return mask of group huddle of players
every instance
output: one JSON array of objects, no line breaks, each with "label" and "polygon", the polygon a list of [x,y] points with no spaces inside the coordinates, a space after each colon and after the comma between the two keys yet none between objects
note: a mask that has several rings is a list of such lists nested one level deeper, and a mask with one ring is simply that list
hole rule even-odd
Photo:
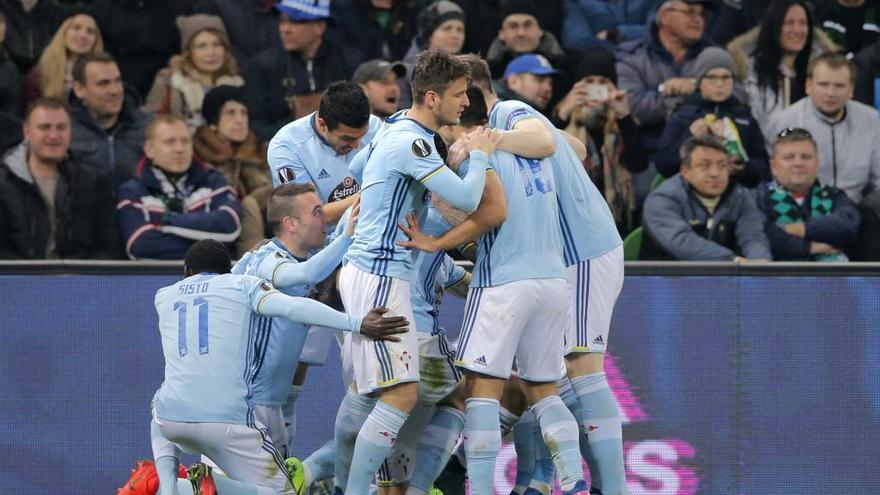
[{"label": "group huddle of players", "polygon": [[[583,146],[522,101],[497,101],[487,64],[478,57],[428,50],[419,55],[412,73],[413,106],[382,121],[370,116],[366,97],[351,83],[334,83],[316,113],[286,125],[270,143],[269,158],[276,187],[267,205],[267,220],[275,235],[233,265],[223,244],[208,240],[196,242],[185,257],[186,279],[158,291],[155,300],[165,362],[165,380],[153,399],[151,431],[157,489],[160,494],[219,493],[223,495],[305,493],[323,479],[345,495],[367,495],[375,487],[388,494],[426,495],[452,455],[462,456],[473,495],[494,495],[495,464],[503,436],[513,431],[518,457],[517,494],[549,494],[555,476],[565,494],[598,493],[610,495],[627,494],[619,411],[602,369],[611,317],[623,280],[623,246],[608,206],[581,166]],[[295,401],[300,388],[290,384],[305,345],[338,334],[347,390],[336,416],[333,439],[303,462],[286,456],[295,434]],[[445,291],[467,296],[461,331],[454,347],[439,326],[439,306]],[[306,296],[326,278],[334,279],[341,312]],[[477,246],[473,271],[468,274],[444,252],[472,243]],[[367,105],[362,123],[334,118],[333,98],[346,102],[342,114]],[[178,462],[183,451],[200,454],[204,460],[184,473]],[[359,192],[335,203],[323,204],[339,186],[355,192]],[[590,484],[585,483],[582,458],[589,464]],[[139,493],[130,481],[119,493]]]}]

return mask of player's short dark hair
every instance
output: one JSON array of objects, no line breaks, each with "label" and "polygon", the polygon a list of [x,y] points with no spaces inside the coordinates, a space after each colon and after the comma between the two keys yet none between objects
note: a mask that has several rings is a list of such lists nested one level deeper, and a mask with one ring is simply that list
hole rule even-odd
[{"label": "player's short dark hair", "polygon": [[64,111],[70,119],[70,111],[65,102],[56,98],[40,97],[33,100],[29,103],[25,112],[24,122],[27,122],[34,110],[38,108],[53,109],[60,109]]},{"label": "player's short dark hair", "polygon": [[460,118],[460,125],[468,127],[487,125],[488,121],[488,111],[487,106],[482,89],[476,86],[470,86],[467,90],[467,96],[469,100],[469,105],[463,111]]},{"label": "player's short dark hair", "polygon": [[212,239],[204,239],[196,242],[189,248],[185,256],[185,272],[187,276],[190,276],[205,272],[209,272],[221,274],[229,273],[231,270],[231,259],[230,252],[224,244]]},{"label": "player's short dark hair", "polygon": [[440,95],[457,79],[470,77],[469,65],[458,57],[442,50],[436,49],[422,51],[416,58],[415,65],[412,72],[411,85],[414,104],[423,104],[426,93],[432,91]]},{"label": "player's short dark hair", "polygon": [[468,64],[470,72],[470,84],[478,87],[485,92],[490,93],[494,93],[491,71],[489,65],[483,58],[476,54],[472,53],[462,54],[457,56],[458,59],[463,61]]},{"label": "player's short dark hair", "polygon": [[268,200],[267,207],[267,222],[272,232],[277,236],[280,232],[283,218],[288,216],[292,217],[296,217],[298,212],[295,211],[293,199],[297,196],[308,193],[316,192],[315,187],[311,184],[307,184],[287,183],[282,185],[273,191]]},{"label": "player's short dark hair", "polygon": [[86,71],[88,64],[95,62],[100,63],[116,63],[115,59],[108,53],[104,52],[90,52],[78,58],[72,68],[72,77],[74,81],[84,85],[87,83],[86,78]]},{"label": "player's short dark hair", "polygon": [[329,130],[334,130],[341,124],[354,128],[361,128],[369,124],[370,110],[369,101],[360,86],[350,81],[339,81],[331,84],[321,99],[318,110],[318,115],[326,124]]},{"label": "player's short dark hair", "polygon": [[697,136],[694,136],[686,140],[679,149],[679,154],[682,166],[690,166],[692,154],[695,149],[701,147],[710,148],[721,152],[727,155],[727,150],[723,142],[717,137],[710,135],[701,135]]}]

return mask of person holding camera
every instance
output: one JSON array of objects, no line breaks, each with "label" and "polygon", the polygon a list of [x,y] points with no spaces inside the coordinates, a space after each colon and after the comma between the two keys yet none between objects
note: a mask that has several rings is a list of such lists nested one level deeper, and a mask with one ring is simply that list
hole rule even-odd
[{"label": "person holding camera", "polygon": [[744,186],[750,188],[770,179],[768,156],[760,126],[752,114],[749,106],[739,101],[733,94],[735,81],[736,67],[733,59],[727,51],[717,47],[709,47],[701,52],[694,65],[698,91],[685,99],[682,106],[671,114],[660,141],[660,148],[651,157],[659,173],[667,178],[679,172],[680,165],[679,148],[689,137],[711,135],[722,140],[727,148],[732,164],[732,180]]},{"label": "person holding camera", "polygon": [[588,152],[583,164],[593,182],[603,194],[611,209],[620,232],[624,234],[634,228],[637,220],[636,209],[636,199],[630,175],[646,170],[648,166],[647,154],[636,123],[630,114],[629,97],[626,91],[617,88],[617,76],[614,55],[606,49],[597,47],[584,52],[575,74],[577,82],[555,108],[552,114],[553,123],[584,142]]},{"label": "person holding camera", "polygon": [[212,239],[232,245],[240,233],[241,206],[236,197],[236,193],[219,171],[207,167],[193,157],[193,147],[187,122],[176,116],[162,115],[154,119],[146,128],[145,156],[138,164],[134,177],[120,186],[118,192],[117,214],[125,245],[126,254],[132,259],[183,259],[188,249],[198,240]]}]

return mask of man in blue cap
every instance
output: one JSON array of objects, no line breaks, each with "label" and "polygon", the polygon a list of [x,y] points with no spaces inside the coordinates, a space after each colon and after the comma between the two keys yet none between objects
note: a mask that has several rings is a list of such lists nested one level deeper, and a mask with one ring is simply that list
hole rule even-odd
[{"label": "man in blue cap", "polygon": [[251,113],[254,131],[261,139],[268,140],[286,123],[314,112],[317,108],[324,90],[334,81],[349,79],[362,56],[357,51],[346,48],[326,34],[328,23],[333,23],[330,14],[330,0],[283,0],[274,5],[279,12],[279,34],[282,45],[264,50],[244,67],[243,74],[249,83],[247,89],[248,107]]},{"label": "man in blue cap", "polygon": [[544,56],[535,54],[525,54],[515,58],[507,65],[502,78],[498,83],[497,91],[500,99],[505,100],[513,99],[525,102],[543,113],[549,112],[547,106],[553,95],[553,75],[559,73]]}]

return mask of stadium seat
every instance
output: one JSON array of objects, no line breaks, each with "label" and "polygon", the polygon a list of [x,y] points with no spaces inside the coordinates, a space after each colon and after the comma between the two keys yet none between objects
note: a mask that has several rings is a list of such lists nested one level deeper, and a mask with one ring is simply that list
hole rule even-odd
[{"label": "stadium seat", "polygon": [[639,260],[639,256],[642,242],[643,232],[643,227],[638,227],[627,235],[623,242],[624,254],[624,260],[631,261]]}]

